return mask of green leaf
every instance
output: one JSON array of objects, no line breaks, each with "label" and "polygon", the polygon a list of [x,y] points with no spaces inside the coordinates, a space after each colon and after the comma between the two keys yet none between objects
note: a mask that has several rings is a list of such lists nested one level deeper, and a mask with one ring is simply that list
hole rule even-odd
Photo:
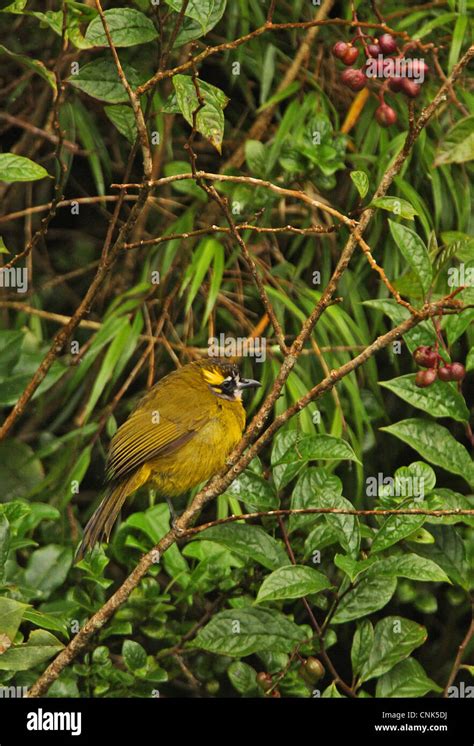
[{"label": "green leaf", "polygon": [[[196,116],[196,129],[221,153],[222,142],[224,131],[224,116],[223,111],[229,100],[221,90],[203,80],[198,80],[199,89],[205,105],[199,110]],[[173,84],[176,94],[178,106],[188,124],[193,125],[193,115],[199,107],[199,102],[192,78],[185,75],[174,75]]]},{"label": "green leaf", "polygon": [[58,616],[36,610],[31,608],[27,608],[22,619],[31,623],[40,628],[50,630],[61,633],[67,638],[69,638],[69,631],[65,622]]},{"label": "green leaf", "polygon": [[442,138],[437,149],[434,164],[435,167],[452,163],[463,163],[474,159],[474,116],[472,115],[459,120]]},{"label": "green leaf", "polygon": [[432,582],[451,582],[447,575],[441,567],[431,560],[412,553],[393,556],[380,560],[377,564],[376,569],[381,574],[396,577],[404,577],[414,580]]},{"label": "green leaf", "polygon": [[44,471],[41,462],[34,457],[34,452],[30,446],[18,440],[11,439],[0,442],[0,483],[2,487],[2,500],[13,500],[26,495],[44,479]]},{"label": "green leaf", "polygon": [[[227,0],[190,0],[185,11],[185,19],[176,39],[175,44],[175,48],[205,35],[219,22],[223,15],[226,7]],[[164,0],[175,12],[180,13],[183,4],[182,0]]]},{"label": "green leaf", "polygon": [[28,158],[10,153],[2,153],[0,156],[0,182],[12,183],[15,182],[26,182],[38,180],[49,177],[48,172],[41,166],[35,163]]},{"label": "green leaf", "polygon": [[29,558],[24,577],[26,584],[37,591],[38,596],[46,597],[50,595],[52,591],[61,586],[66,578],[72,563],[72,550],[67,547],[63,547],[59,545],[49,544],[33,552]]},{"label": "green leaf", "polygon": [[466,405],[464,398],[455,385],[437,380],[430,386],[426,388],[419,388],[414,384],[415,374],[409,374],[386,381],[379,381],[380,385],[388,389],[410,404],[430,414],[434,417],[450,417],[460,422],[469,420],[469,411]]},{"label": "green leaf", "polygon": [[[473,503],[465,496],[452,490],[445,488],[435,488],[433,493],[428,496],[427,500],[430,510],[473,510]],[[462,522],[469,526],[474,527],[474,515],[452,515],[439,517],[427,516],[427,523],[450,525]]]},{"label": "green leaf", "polygon": [[357,585],[343,596],[335,613],[332,619],[332,624],[341,624],[367,615],[384,607],[391,599],[395,591],[398,581],[394,578],[377,576],[379,575],[370,569],[360,580]]},{"label": "green leaf", "polygon": [[13,671],[22,671],[27,670],[49,659],[62,649],[64,646],[54,635],[44,630],[35,630],[30,633],[29,640],[25,643],[8,648],[0,657],[0,670]]},{"label": "green leaf", "polygon": [[[422,515],[392,514],[386,518],[377,532],[371,546],[371,552],[374,553],[381,551],[403,539],[419,529],[425,521],[426,516]],[[404,503],[402,507],[405,509],[422,509],[426,505],[422,501],[416,499]]]},{"label": "green leaf", "polygon": [[338,553],[334,556],[334,564],[346,573],[353,584],[358,575],[367,570],[377,561],[377,557],[370,557],[364,560],[358,561],[347,555],[342,555]]},{"label": "green leaf", "polygon": [[264,146],[260,141],[250,139],[245,142],[245,150],[246,162],[249,170],[253,176],[264,177],[266,170],[266,166],[265,155],[266,151]]},{"label": "green leaf", "polygon": [[[92,97],[112,104],[129,102],[129,97],[118,75],[117,68],[111,59],[98,58],[80,68],[78,73],[69,77],[67,82]],[[135,69],[126,63],[121,63],[126,78],[133,89],[145,81],[144,76]]]},{"label": "green leaf", "polygon": [[421,544],[417,545],[417,552],[435,563],[442,568],[453,582],[468,590],[470,586],[470,579],[469,577],[470,567],[467,560],[465,544],[457,530],[451,526],[434,526],[429,528],[435,539],[435,543],[431,544]]},{"label": "green leaf", "polygon": [[[149,42],[157,38],[158,34],[152,21],[140,11],[130,8],[114,8],[103,12],[113,43],[115,47],[128,47]],[[89,25],[85,34],[85,39],[93,46],[109,46],[106,34],[99,14]]]},{"label": "green leaf", "polygon": [[239,475],[230,485],[225,494],[244,502],[247,508],[251,511],[263,511],[275,509],[279,507],[279,503],[277,495],[268,480],[263,478],[251,471],[247,470]]},{"label": "green leaf", "polygon": [[[325,502],[327,494],[342,493],[342,483],[340,479],[323,468],[319,467],[309,467],[300,475],[293,491],[290,506],[292,510],[325,507],[329,507]],[[291,532],[299,528],[311,525],[322,517],[320,514],[309,514],[307,515],[290,515],[289,524],[289,531]]]},{"label": "green leaf", "polygon": [[10,254],[10,252],[6,245],[5,244],[3,237],[4,236],[0,236],[0,254]]},{"label": "green leaf", "polygon": [[25,611],[28,607],[28,605],[6,597],[0,597],[0,635],[5,635],[13,642],[23,617]]},{"label": "green leaf", "polygon": [[196,539],[203,539],[216,542],[224,546],[240,556],[254,560],[268,569],[273,570],[288,564],[288,558],[282,544],[269,535],[261,527],[237,523],[230,523],[219,526],[212,527],[196,536]]},{"label": "green leaf", "polygon": [[278,432],[273,440],[273,444],[271,456],[272,474],[277,489],[281,490],[304,468],[304,462],[295,462],[281,465],[277,465],[282,457],[295,445],[299,435],[297,431],[294,430],[286,432]]},{"label": "green leaf", "polygon": [[228,668],[227,671],[228,676],[232,684],[238,693],[244,696],[257,696],[256,670],[243,661],[233,661]]},{"label": "green leaf", "polygon": [[369,620],[365,619],[357,623],[357,628],[354,634],[351,650],[351,658],[352,668],[354,676],[358,675],[368,659],[373,646],[374,634],[373,624]]},{"label": "green leaf", "polygon": [[350,171],[350,177],[356,187],[359,194],[362,199],[367,195],[369,188],[369,179],[367,175],[364,171]]},{"label": "green leaf", "polygon": [[381,676],[402,660],[408,657],[413,650],[425,642],[427,635],[425,627],[405,618],[394,616],[385,618],[376,624],[372,649],[368,659],[362,669],[360,677],[361,682],[367,681],[373,678]]},{"label": "green leaf", "polygon": [[[40,61],[27,56],[15,53],[8,49],[3,45],[0,44],[0,55],[2,52],[22,66],[32,70],[42,77],[52,88],[55,94],[57,93],[57,88],[56,79],[54,73],[46,68],[46,66]],[[38,179],[43,177],[34,177]],[[21,181],[26,179],[17,179]]]},{"label": "green leaf", "polygon": [[113,105],[104,107],[105,114],[123,136],[133,145],[137,137],[137,129],[135,117],[133,111],[130,106],[124,105]]},{"label": "green leaf", "polygon": [[432,268],[427,248],[421,238],[412,230],[399,223],[389,220],[390,231],[395,242],[407,262],[416,275],[425,294],[428,292],[432,282]]},{"label": "green leaf", "polygon": [[441,692],[443,689],[427,676],[422,666],[414,658],[407,658],[394,666],[391,670],[381,676],[378,680],[376,686],[376,697],[382,698],[385,697],[422,697],[430,691]]},{"label": "green leaf", "polygon": [[125,640],[122,646],[122,656],[127,667],[131,672],[145,667],[147,663],[147,654],[144,648],[138,643],[132,640]]},{"label": "green leaf", "polygon": [[383,209],[408,220],[413,220],[418,213],[408,201],[399,197],[390,197],[386,196],[377,198],[370,203],[368,207],[373,207]]},{"label": "green leaf", "polygon": [[420,453],[423,458],[432,463],[443,468],[447,471],[461,476],[470,484],[474,484],[474,466],[471,458],[466,448],[456,440],[446,428],[428,420],[408,419],[379,429],[390,433],[404,442]]},{"label": "green leaf", "polygon": [[309,567],[301,565],[289,565],[278,569],[266,577],[259,589],[256,600],[256,604],[266,601],[272,601],[284,599],[297,598],[319,592],[331,587],[331,584],[325,575]]},{"label": "green leaf", "polygon": [[324,460],[333,461],[348,460],[360,463],[352,448],[347,441],[334,436],[322,434],[310,435],[297,438],[295,445],[289,448],[279,460],[277,465],[300,461],[307,462],[313,460]]},{"label": "green leaf", "polygon": [[246,607],[242,608],[226,610],[217,614],[204,628],[199,631],[194,641],[188,645],[192,648],[203,649],[211,652],[234,657],[241,657],[266,651],[274,653],[289,653],[298,644],[311,637],[311,632],[308,627],[299,626],[282,614],[274,610],[268,610],[261,608]]}]

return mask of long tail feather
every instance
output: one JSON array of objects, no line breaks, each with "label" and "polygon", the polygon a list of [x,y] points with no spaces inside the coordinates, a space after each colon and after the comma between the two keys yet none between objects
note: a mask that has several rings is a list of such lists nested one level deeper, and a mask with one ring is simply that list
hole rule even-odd
[{"label": "long tail feather", "polygon": [[104,538],[108,541],[110,533],[125,500],[130,493],[129,484],[129,479],[117,485],[111,485],[108,489],[102,501],[90,519],[84,531],[83,538],[75,556],[75,562],[80,561],[88,551],[92,550],[97,541]]}]

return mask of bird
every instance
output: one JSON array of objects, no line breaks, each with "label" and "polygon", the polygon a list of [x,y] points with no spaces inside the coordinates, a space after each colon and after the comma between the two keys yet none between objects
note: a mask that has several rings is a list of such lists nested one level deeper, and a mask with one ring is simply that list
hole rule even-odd
[{"label": "bird", "polygon": [[170,501],[211,478],[224,466],[228,455],[241,439],[245,427],[246,415],[242,400],[242,392],[246,389],[261,386],[258,380],[241,378],[236,362],[220,358],[205,358],[187,364],[167,375],[146,392],[128,418],[117,430],[111,441],[106,462],[106,487],[103,499],[87,524],[75,556],[76,563],[83,559],[99,540],[109,541],[111,530],[127,497],[144,485],[151,484],[159,495]]}]

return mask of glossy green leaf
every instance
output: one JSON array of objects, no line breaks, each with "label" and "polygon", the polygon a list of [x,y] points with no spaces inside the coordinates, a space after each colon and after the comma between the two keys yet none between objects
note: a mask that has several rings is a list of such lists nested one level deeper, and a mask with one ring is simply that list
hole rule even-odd
[{"label": "glossy green leaf", "polygon": [[112,105],[104,107],[105,114],[123,136],[132,144],[134,143],[137,137],[137,129],[135,117],[133,111],[130,106],[124,105]]},{"label": "glossy green leaf", "polygon": [[39,597],[46,597],[50,595],[52,591],[61,586],[66,578],[72,563],[72,550],[67,547],[63,547],[59,545],[49,544],[38,549],[31,554],[26,568],[24,577],[27,585],[36,590]]},{"label": "glossy green leaf", "polygon": [[310,627],[299,626],[282,614],[274,610],[252,607],[226,610],[216,614],[210,622],[202,629],[198,633],[195,639],[188,647],[195,648],[233,657],[241,657],[266,651],[270,651],[274,653],[288,653],[298,644],[311,637]]},{"label": "glossy green leaf", "polygon": [[394,666],[391,670],[384,674],[378,679],[376,687],[376,697],[403,697],[407,698],[416,697],[422,697],[431,691],[439,693],[443,690],[439,685],[427,676],[422,666],[414,658],[407,658]]},{"label": "glossy green leaf", "polygon": [[380,385],[388,389],[410,404],[430,414],[434,417],[450,417],[458,421],[469,421],[469,411],[466,405],[464,398],[455,385],[437,380],[430,386],[425,388],[419,388],[414,384],[415,374],[409,374],[386,381],[381,381]]},{"label": "glossy green leaf", "polygon": [[356,187],[359,194],[362,199],[367,195],[369,188],[369,179],[367,174],[363,171],[350,171],[350,177]]},{"label": "glossy green leaf", "polygon": [[403,577],[415,580],[429,582],[450,582],[449,578],[441,567],[431,560],[412,553],[407,553],[402,555],[398,555],[381,559],[377,564],[376,569],[381,574],[396,577]]},{"label": "glossy green leaf", "polygon": [[6,635],[12,643],[13,642],[28,605],[7,597],[0,597],[0,635]]},{"label": "glossy green leaf", "polygon": [[[337,476],[320,467],[307,467],[299,477],[292,494],[290,506],[292,510],[325,507],[329,507],[325,501],[325,498],[328,493],[342,493],[342,482]],[[289,522],[289,528],[290,532],[302,527],[312,525],[316,520],[321,519],[321,515],[315,514],[303,515],[290,515]]]},{"label": "glossy green leaf", "polygon": [[26,182],[38,180],[49,177],[48,171],[28,158],[11,153],[0,153],[0,182],[12,183],[15,182]]},{"label": "glossy green leaf", "polygon": [[[104,15],[113,43],[115,47],[128,47],[145,43],[152,41],[159,36],[152,20],[139,11],[132,8],[113,8],[105,11]],[[110,46],[100,16],[96,16],[89,25],[85,34],[86,41],[93,46]]]},{"label": "glossy green leaf", "polygon": [[380,197],[375,199],[370,203],[369,207],[374,207],[388,211],[405,219],[413,220],[418,213],[408,201],[399,197],[387,197]]},{"label": "glossy green leaf", "polygon": [[193,126],[193,116],[196,111],[196,128],[216,149],[220,154],[224,131],[224,117],[223,110],[228,102],[227,96],[219,89],[199,79],[198,84],[204,105],[201,109],[193,81],[191,76],[178,74],[173,77],[173,85],[176,93],[177,103],[181,112],[189,125]]},{"label": "glossy green leaf", "polygon": [[290,447],[284,455],[279,459],[278,464],[285,464],[300,460],[304,462],[315,460],[324,460],[333,461],[348,460],[360,463],[351,446],[345,440],[329,435],[315,435],[303,436],[297,439],[295,447]]},{"label": "glossy green leaf", "polygon": [[331,587],[331,584],[325,575],[309,567],[301,565],[290,565],[281,567],[266,577],[259,589],[256,601],[258,603],[277,600],[297,598],[316,593]]},{"label": "glossy green leaf", "polygon": [[408,419],[380,429],[393,435],[409,445],[428,461],[443,468],[447,471],[461,476],[470,484],[474,484],[474,467],[473,462],[466,448],[453,437],[447,428],[427,420]]},{"label": "glossy green leaf", "polygon": [[[393,514],[386,518],[378,530],[372,543],[371,552],[374,553],[381,551],[396,543],[421,528],[425,520],[425,515]],[[408,502],[404,502],[400,509],[422,509],[425,507],[423,501],[415,499]]]},{"label": "glossy green leaf", "polygon": [[122,647],[122,656],[125,664],[129,670],[134,671],[145,667],[147,662],[147,655],[145,649],[138,642],[131,640],[124,640]]},{"label": "glossy green leaf", "polygon": [[378,677],[385,673],[398,663],[408,657],[413,650],[425,642],[427,635],[425,627],[403,617],[391,616],[383,619],[375,626],[373,645],[368,659],[362,668],[360,678],[362,682]]},{"label": "glossy green leaf", "polygon": [[[226,7],[227,0],[189,0],[186,6],[185,13],[185,19],[176,39],[175,46],[180,46],[205,35],[219,22],[223,15]],[[176,13],[180,12],[183,5],[182,0],[164,0]]]},{"label": "glossy green leaf", "polygon": [[390,231],[395,242],[403,256],[416,275],[425,294],[427,293],[431,285],[432,279],[432,269],[430,260],[426,246],[420,237],[412,230],[399,223],[389,220]]},{"label": "glossy green leaf", "polygon": [[288,563],[288,558],[282,544],[278,542],[261,528],[257,526],[235,523],[230,523],[214,527],[200,533],[196,538],[201,538],[219,543],[238,555],[255,561],[267,568],[273,570]]},{"label": "glossy green leaf", "polygon": [[59,652],[64,646],[55,636],[44,630],[34,630],[30,634],[27,642],[10,647],[0,657],[0,670],[7,671],[25,671],[44,662]]},{"label": "glossy green leaf", "polygon": [[379,610],[385,606],[391,599],[395,591],[398,581],[394,578],[377,576],[379,575],[374,571],[370,570],[364,574],[354,588],[347,592],[342,598],[332,619],[332,624],[340,624],[360,618]]},{"label": "glossy green leaf", "polygon": [[[70,76],[67,80],[71,85],[92,97],[112,104],[129,102],[129,97],[118,75],[117,69],[112,59],[98,58],[80,67],[79,72]],[[135,69],[126,63],[122,63],[124,75],[132,88],[138,87],[144,80],[144,76]]]},{"label": "glossy green leaf", "polygon": [[369,619],[364,619],[357,623],[357,627],[353,637],[351,652],[351,659],[353,674],[358,675],[368,659],[372,649],[374,637],[374,629],[372,624]]},{"label": "glossy green leaf", "polygon": [[434,165],[435,167],[452,163],[463,163],[474,159],[474,116],[468,116],[457,122],[444,136],[437,149]]}]

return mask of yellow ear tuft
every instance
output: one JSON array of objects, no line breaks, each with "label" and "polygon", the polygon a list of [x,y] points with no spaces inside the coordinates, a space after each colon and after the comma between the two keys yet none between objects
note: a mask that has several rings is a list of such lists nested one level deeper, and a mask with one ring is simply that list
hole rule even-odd
[{"label": "yellow ear tuft", "polygon": [[211,367],[209,368],[202,368],[202,374],[205,380],[209,385],[214,386],[218,386],[224,381],[225,377],[219,369],[215,367]]}]

